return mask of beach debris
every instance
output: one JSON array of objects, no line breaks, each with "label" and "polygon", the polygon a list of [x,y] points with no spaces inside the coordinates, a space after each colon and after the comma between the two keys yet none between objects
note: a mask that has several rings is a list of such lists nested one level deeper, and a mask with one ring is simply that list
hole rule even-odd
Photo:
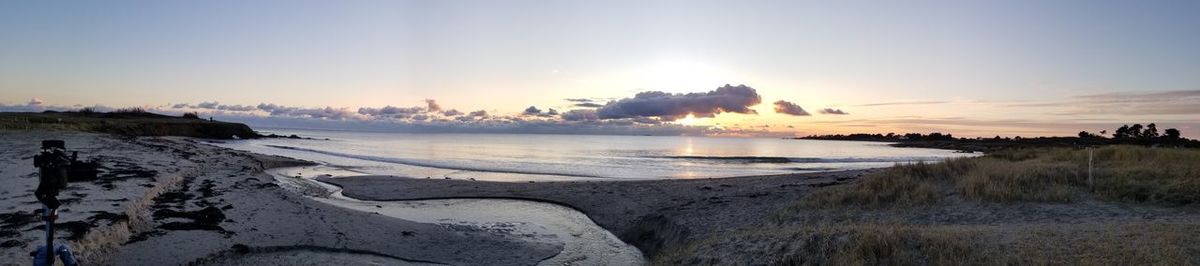
[{"label": "beach debris", "polygon": [[105,220],[109,222],[106,224],[110,226],[116,223],[122,221],[126,221],[130,218],[125,214],[119,214],[102,211],[92,211],[92,213],[96,214],[86,219],[88,222],[94,225],[97,225],[99,221]]},{"label": "beach debris", "polygon": [[21,227],[28,224],[35,223],[41,221],[37,214],[25,212],[26,211],[18,211],[11,213],[0,213],[0,228],[11,229]]},{"label": "beach debris", "polygon": [[28,245],[26,242],[17,240],[9,240],[1,243],[0,244],[0,248],[5,248],[20,247],[22,248]]},{"label": "beach debris", "polygon": [[470,181],[476,181],[476,179],[474,178],[469,178]]},{"label": "beach debris", "polygon": [[4,230],[0,231],[0,238],[10,238],[15,237],[21,235],[20,232],[12,230]]},{"label": "beach debris", "polygon": [[444,179],[448,180],[452,179],[449,177],[444,177]]},{"label": "beach debris", "polygon": [[246,245],[242,244],[235,244],[230,248],[235,252],[241,254],[245,254],[250,252],[250,248]]}]

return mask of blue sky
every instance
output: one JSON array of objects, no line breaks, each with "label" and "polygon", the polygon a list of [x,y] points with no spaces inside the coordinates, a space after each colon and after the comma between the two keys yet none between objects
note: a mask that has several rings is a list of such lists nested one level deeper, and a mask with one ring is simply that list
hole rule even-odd
[{"label": "blue sky", "polygon": [[[493,115],[517,116],[527,107],[575,109],[565,98],[624,99],[640,92],[705,93],[725,84],[752,86],[762,96],[754,114],[727,113],[686,122],[691,125],[800,134],[937,130],[975,135],[1048,135],[1100,129],[1121,122],[1157,122],[1200,132],[1200,112],[1187,106],[1199,103],[1200,67],[1200,1],[840,1],[836,2],[764,1],[138,1],[26,2],[0,2],[0,104],[27,105],[34,97],[48,105],[161,106],[184,103],[218,102],[229,105],[277,104],[302,108],[345,108],[352,113],[362,107],[423,106],[425,98],[466,112],[484,109]],[[772,103],[781,100],[802,106],[814,115],[794,116],[772,112]],[[816,109],[843,109],[850,115],[820,115]],[[1096,95],[1125,95],[1098,102]]]}]

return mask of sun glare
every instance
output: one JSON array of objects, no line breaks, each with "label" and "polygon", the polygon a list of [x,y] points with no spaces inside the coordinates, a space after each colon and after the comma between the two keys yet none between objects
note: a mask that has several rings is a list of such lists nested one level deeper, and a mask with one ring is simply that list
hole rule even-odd
[{"label": "sun glare", "polygon": [[698,120],[693,114],[688,114],[686,117],[678,120],[678,123],[682,125],[694,125],[698,122],[699,118]]}]

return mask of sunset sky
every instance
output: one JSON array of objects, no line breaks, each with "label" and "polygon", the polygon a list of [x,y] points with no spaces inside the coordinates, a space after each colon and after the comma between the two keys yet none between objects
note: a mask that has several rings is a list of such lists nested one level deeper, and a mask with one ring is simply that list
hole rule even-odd
[{"label": "sunset sky", "polygon": [[[86,1],[76,2],[0,1],[0,110],[25,111],[86,106],[117,107],[140,106],[168,113],[196,111],[229,119],[269,125],[304,124],[395,126],[441,124],[452,128],[495,127],[517,130],[533,122],[535,127],[595,125],[653,128],[703,128],[706,135],[773,135],[872,132],[947,132],[963,136],[1072,135],[1081,130],[1097,131],[1125,123],[1157,122],[1160,128],[1179,127],[1188,138],[1200,135],[1200,1],[467,1]],[[744,90],[717,90],[724,85],[747,85],[761,100],[749,105]],[[795,104],[809,115],[777,113],[778,101]],[[694,113],[691,118],[662,115],[679,111]],[[542,112],[522,114],[530,105]]]}]

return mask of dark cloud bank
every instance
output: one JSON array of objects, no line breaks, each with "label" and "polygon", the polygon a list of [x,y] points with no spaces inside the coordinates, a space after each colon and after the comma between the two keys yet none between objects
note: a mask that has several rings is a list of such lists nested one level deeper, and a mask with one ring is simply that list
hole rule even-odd
[{"label": "dark cloud bank", "polygon": [[754,89],[744,85],[732,86],[727,84],[712,91],[704,93],[675,94],[658,91],[651,91],[638,93],[633,97],[610,102],[597,110],[597,116],[601,119],[610,119],[656,117],[664,121],[673,121],[691,114],[697,117],[714,117],[718,114],[726,112],[748,114],[756,114],[756,112],[748,107],[761,103],[761,97]]}]

